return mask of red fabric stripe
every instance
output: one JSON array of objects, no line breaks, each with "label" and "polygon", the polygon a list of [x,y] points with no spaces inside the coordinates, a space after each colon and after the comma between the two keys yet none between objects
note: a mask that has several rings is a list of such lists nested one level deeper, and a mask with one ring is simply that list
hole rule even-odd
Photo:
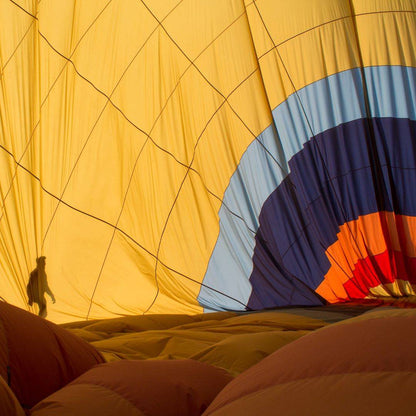
[{"label": "red fabric stripe", "polygon": [[369,289],[383,284],[392,283],[397,279],[408,281],[413,284],[416,284],[416,258],[405,256],[401,251],[386,250],[385,252],[359,260],[355,267],[352,278],[345,283],[344,287],[348,295],[352,298],[363,298],[369,294]]}]

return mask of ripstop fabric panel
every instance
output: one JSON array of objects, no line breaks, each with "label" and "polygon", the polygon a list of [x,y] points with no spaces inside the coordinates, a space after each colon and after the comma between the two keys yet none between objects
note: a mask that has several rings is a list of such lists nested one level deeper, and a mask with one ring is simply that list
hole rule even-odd
[{"label": "ripstop fabric panel", "polygon": [[25,414],[24,410],[23,410],[18,401],[4,379],[0,375],[0,413],[4,415],[13,416],[24,416]]},{"label": "ripstop fabric panel", "polygon": [[[331,306],[326,311],[295,308],[241,314],[233,312],[222,312],[194,315],[155,315],[133,316],[102,320],[97,322],[84,321],[63,324],[65,328],[92,344],[108,362],[122,360],[164,360],[191,359],[224,369],[230,374],[235,376],[246,370],[274,351],[316,329],[350,316]],[[356,308],[353,315],[362,313],[365,309]]]},{"label": "ripstop fabric panel", "polygon": [[[256,232],[255,236],[223,207],[220,212],[220,233],[204,279],[208,287],[216,287],[240,297],[249,308],[256,309],[290,304],[305,305],[381,296],[404,296],[414,294],[412,264],[413,240],[408,226],[416,207],[411,190],[415,182],[413,149],[416,82],[412,46],[416,40],[414,3],[340,2],[301,2],[296,13],[291,14],[297,7],[285,2],[275,3],[264,1],[248,5],[259,60],[269,101],[273,109],[274,127],[260,136],[264,143],[271,143],[273,134],[277,135],[282,149],[271,147],[272,152],[262,152],[261,162],[257,162],[259,152],[254,143],[246,150],[224,196],[224,202],[243,217],[256,218],[250,225]],[[198,300],[208,309],[235,309],[238,305],[202,286]],[[375,228],[355,229],[350,225],[359,218],[380,212],[380,225]],[[272,158],[288,165],[251,174],[252,166],[264,166]],[[386,227],[384,218],[392,213],[399,219],[396,227]],[[373,249],[378,240],[384,241],[384,261]],[[254,203],[246,199],[245,194],[259,196],[260,200]],[[221,270],[226,270],[228,279],[222,279]],[[331,248],[338,239],[338,252]],[[407,215],[403,226],[401,221],[404,211]],[[324,18],[320,12],[326,8],[328,13]],[[349,48],[342,45],[347,39]]]},{"label": "ripstop fabric panel", "polygon": [[0,375],[8,384],[22,407],[27,410],[44,398],[62,387],[92,367],[104,361],[100,353],[91,345],[63,328],[18,308],[0,301]]},{"label": "ripstop fabric panel", "polygon": [[240,310],[292,305],[314,305],[369,297],[413,295],[413,243],[410,230],[416,206],[409,193],[414,183],[413,147],[416,87],[416,4],[411,0],[305,0],[209,1],[108,0],[64,1],[0,0],[0,275],[0,295],[9,302],[37,313],[37,306],[28,308],[25,287],[36,258],[46,255],[48,282],[58,302],[48,306],[48,318],[57,322],[132,314],[161,313],[197,313],[207,310]]},{"label": "ripstop fabric panel", "polygon": [[97,366],[83,374],[71,383],[37,404],[31,411],[31,415],[36,416],[72,415],[99,416],[103,415],[138,416],[200,416],[206,409],[215,397],[232,378],[226,371],[215,367],[192,360],[161,360],[135,361],[123,360],[118,362],[108,363]]},{"label": "ripstop fabric panel", "polygon": [[15,22],[19,30],[11,31],[4,25],[1,30],[1,137],[3,165],[1,177],[2,201],[1,240],[3,248],[0,261],[1,271],[8,279],[1,283],[2,296],[21,307],[25,305],[24,287],[35,258],[41,254],[47,256],[47,274],[58,303],[49,308],[49,318],[58,321],[87,317],[95,318],[127,313],[160,312],[194,313],[202,310],[196,299],[209,257],[218,233],[217,211],[229,179],[246,147],[271,121],[243,4],[238,1],[201,3],[190,1],[165,2],[97,1],[56,3],[45,1],[38,3],[1,1],[2,20]]},{"label": "ripstop fabric panel", "polygon": [[415,310],[400,310],[388,309],[368,312],[360,316],[337,323],[315,331],[283,347],[237,377],[223,389],[204,414],[217,416],[250,415],[257,413],[271,415],[282,413],[292,415],[320,414],[325,415],[374,414],[387,415],[391,414],[410,415],[414,414],[414,404],[408,399],[415,390],[416,363],[414,349],[416,340],[414,328],[416,317]]}]

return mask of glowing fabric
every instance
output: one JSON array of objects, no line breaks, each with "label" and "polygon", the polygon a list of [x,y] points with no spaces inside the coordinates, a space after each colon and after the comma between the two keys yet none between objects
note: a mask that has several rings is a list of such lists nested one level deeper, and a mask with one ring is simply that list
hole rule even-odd
[{"label": "glowing fabric", "polygon": [[312,305],[381,296],[403,296],[415,294],[416,246],[413,226],[416,215],[414,138],[416,134],[416,6],[413,0],[303,0],[188,1],[128,0],[48,1],[0,0],[0,295],[10,303],[27,308],[26,284],[37,257],[45,256],[49,286],[56,297],[56,304],[48,304],[49,319],[59,321],[147,313],[197,313],[206,310],[242,310],[291,305]]}]

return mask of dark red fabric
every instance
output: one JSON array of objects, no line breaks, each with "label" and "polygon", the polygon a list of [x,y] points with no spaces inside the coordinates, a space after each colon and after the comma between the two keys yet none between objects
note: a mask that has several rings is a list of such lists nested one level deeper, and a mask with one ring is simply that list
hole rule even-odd
[{"label": "dark red fabric", "polygon": [[71,384],[92,384],[105,387],[115,392],[132,403],[145,414],[151,416],[200,416],[215,397],[233,378],[224,370],[192,360],[155,360],[137,361],[124,360],[100,365],[88,371]]},{"label": "dark red fabric", "polygon": [[13,393],[7,385],[6,381],[0,376],[0,415],[5,416],[24,416],[24,412]]},{"label": "dark red fabric", "polygon": [[100,354],[90,345],[81,339],[62,328],[44,319],[4,302],[0,302],[0,352],[0,373],[6,380],[9,378],[11,388],[21,404],[25,409],[30,408],[44,398],[62,387],[95,365],[104,361]]}]

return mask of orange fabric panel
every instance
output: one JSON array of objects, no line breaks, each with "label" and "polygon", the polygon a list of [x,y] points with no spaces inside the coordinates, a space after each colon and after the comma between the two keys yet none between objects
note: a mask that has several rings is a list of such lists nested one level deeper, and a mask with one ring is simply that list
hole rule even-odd
[{"label": "orange fabric panel", "polygon": [[416,257],[416,217],[397,215],[391,212],[379,212],[360,217],[356,220],[342,225],[338,234],[338,240],[326,250],[327,256],[331,265],[324,279],[315,291],[328,300],[336,302],[343,298],[348,298],[344,285],[347,281],[353,277],[353,272],[358,261],[368,257],[380,254],[388,250],[400,251],[408,257]]},{"label": "orange fabric panel", "polygon": [[375,373],[336,375],[305,379],[274,386],[243,397],[213,412],[206,412],[203,416],[250,416],[254,415],[269,416],[281,415],[288,416],[308,416],[312,415],[327,416],[345,416],[358,415],[365,416],[369,415],[386,416],[396,415],[405,416],[413,416],[416,412],[415,405],[411,398],[415,395],[416,376],[415,372],[386,372],[380,371]]},{"label": "orange fabric panel", "polygon": [[147,415],[161,416],[174,415],[182,416],[201,415],[222,388],[232,380],[231,376],[224,370],[192,360],[131,361],[123,360],[117,362],[104,364],[89,371],[73,382],[75,384],[89,384],[104,385],[111,390],[115,391],[128,399]]},{"label": "orange fabric panel", "polygon": [[[116,362],[99,365],[79,377],[70,384],[38,404],[32,411],[33,416],[49,415],[101,415],[134,416],[143,414],[147,416],[200,416],[222,388],[233,379],[226,371],[192,360],[134,361],[124,360]],[[112,400],[105,399],[101,404],[92,400],[102,395],[102,388]],[[130,413],[126,412],[127,407],[124,402],[129,402],[133,409]]]},{"label": "orange fabric panel", "polygon": [[96,364],[103,362],[103,358],[92,346],[68,331],[52,323],[30,313],[0,301],[0,329],[4,330],[0,340],[7,343],[0,345],[0,351],[4,351],[3,355],[7,357],[6,366],[1,368],[0,372],[7,375],[9,367],[10,386],[23,408],[30,408],[42,399],[65,385]]},{"label": "orange fabric panel", "polygon": [[[351,373],[369,373],[381,371],[388,372],[409,372],[416,373],[416,356],[414,352],[416,348],[416,310],[412,310],[409,314],[402,316],[386,316],[382,319],[371,319],[353,322],[348,325],[332,325],[317,331],[287,345],[268,357],[239,376],[222,391],[211,405],[207,415],[215,414],[215,411],[246,396],[256,394],[261,391],[281,384],[304,379],[336,375],[340,376]],[[311,410],[309,414],[320,414]]]},{"label": "orange fabric panel", "polygon": [[145,416],[135,405],[115,392],[101,386],[84,384],[78,385],[69,385],[48,397],[35,406],[31,411],[31,416],[133,416]]}]

